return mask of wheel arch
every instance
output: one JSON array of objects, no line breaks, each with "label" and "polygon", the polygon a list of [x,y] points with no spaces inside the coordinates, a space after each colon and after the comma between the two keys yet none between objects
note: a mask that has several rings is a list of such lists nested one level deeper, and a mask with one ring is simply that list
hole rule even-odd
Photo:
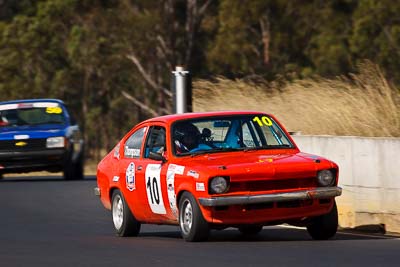
[{"label": "wheel arch", "polygon": [[176,208],[177,206],[179,211],[179,204],[183,194],[186,192],[193,196],[193,197],[197,203],[204,218],[208,223],[213,223],[212,210],[210,207],[205,207],[200,204],[198,200],[198,197],[190,190],[186,188],[182,188],[181,191],[180,189],[176,195]]},{"label": "wheel arch", "polygon": [[195,196],[194,192],[193,187],[189,182],[185,181],[185,182],[178,185],[179,186],[175,188],[176,190],[176,199],[175,199],[177,207],[179,207],[179,202],[181,198],[183,193],[186,192],[190,193],[196,200],[197,202],[197,198]]},{"label": "wheel arch", "polygon": [[192,192],[190,192],[190,191],[186,189],[183,189],[179,191],[176,195],[176,205],[179,209],[179,204],[183,194],[186,192],[190,193],[192,195],[193,195]]},{"label": "wheel arch", "polygon": [[114,191],[119,190],[123,196],[123,194],[122,191],[116,186],[111,186],[109,189],[108,196],[108,200],[111,204],[112,198]]}]

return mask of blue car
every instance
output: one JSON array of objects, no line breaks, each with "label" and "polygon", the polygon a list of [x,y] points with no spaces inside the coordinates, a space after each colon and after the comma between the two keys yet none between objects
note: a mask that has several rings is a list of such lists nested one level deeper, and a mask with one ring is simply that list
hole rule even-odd
[{"label": "blue car", "polygon": [[0,178],[6,173],[18,173],[36,171],[64,172],[64,179],[71,180],[83,179],[84,151],[84,143],[80,129],[73,117],[68,111],[63,101],[55,99],[30,99],[28,100],[19,100],[4,102],[0,102]]}]

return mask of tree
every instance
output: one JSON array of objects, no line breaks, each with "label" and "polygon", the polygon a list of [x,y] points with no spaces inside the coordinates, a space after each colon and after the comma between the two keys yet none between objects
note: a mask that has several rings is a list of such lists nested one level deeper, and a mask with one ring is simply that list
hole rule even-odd
[{"label": "tree", "polygon": [[364,59],[369,59],[382,67],[394,83],[400,83],[400,23],[396,16],[400,10],[400,3],[384,0],[333,0],[329,1],[279,0],[119,0],[23,0],[19,1],[3,0],[0,4],[0,100],[23,98],[53,97],[64,99],[77,116],[84,130],[90,154],[99,156],[100,149],[105,148],[109,150],[122,135],[137,122],[153,116],[171,113],[172,103],[170,86],[171,72],[176,65],[183,65],[196,77],[208,78],[217,75],[224,75],[233,78],[246,76],[273,79],[277,76],[304,77],[315,74],[326,76],[340,75],[353,70],[356,65]]},{"label": "tree", "polygon": [[378,64],[383,67],[386,73],[396,84],[400,84],[400,76],[399,72],[400,66],[400,20],[397,18],[400,11],[400,3],[396,1],[390,1],[366,0],[360,2],[353,15],[353,33],[350,39],[351,50],[354,54],[356,62],[360,62],[364,59],[368,59]]},{"label": "tree", "polygon": [[[197,0],[176,1],[172,0],[165,0],[160,6],[159,1],[125,1],[121,11],[122,25],[127,25],[127,28],[122,27],[122,31],[119,35],[124,37],[126,53],[126,57],[136,66],[138,72],[146,83],[148,87],[144,93],[145,99],[157,99],[157,108],[153,109],[149,103],[145,100],[144,104],[152,115],[157,114],[167,114],[171,112],[171,92],[169,89],[171,72],[176,65],[182,65],[190,69],[193,63],[192,57],[194,48],[196,47],[195,42],[202,20],[207,10],[211,4],[212,0],[201,1]],[[138,31],[132,29],[129,25],[138,25]],[[134,95],[129,95],[130,99],[137,100]]]},{"label": "tree", "polygon": [[311,67],[314,73],[324,76],[335,76],[352,71],[354,67],[352,55],[349,43],[349,38],[352,33],[352,14],[357,4],[357,1],[347,0],[336,0],[334,1],[314,1],[310,15],[313,14],[318,23],[315,22],[314,31],[310,39],[309,44],[305,52],[311,63]]},{"label": "tree", "polygon": [[301,72],[302,68],[310,66],[310,62],[305,53],[310,38],[315,31],[315,25],[312,20],[313,2],[297,0],[293,1],[274,0],[264,1],[237,1],[221,0],[218,17],[219,24],[217,33],[208,53],[208,62],[212,70],[218,74],[232,76],[254,74],[260,74],[271,79],[275,74],[295,71]]}]

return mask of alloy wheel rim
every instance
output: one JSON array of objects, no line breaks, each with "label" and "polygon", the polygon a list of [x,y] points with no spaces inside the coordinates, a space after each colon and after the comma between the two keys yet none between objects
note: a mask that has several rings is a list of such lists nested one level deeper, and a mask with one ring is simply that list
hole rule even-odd
[{"label": "alloy wheel rim", "polygon": [[183,204],[182,210],[180,218],[180,224],[182,232],[186,235],[188,235],[190,232],[192,227],[193,221],[193,217],[192,206],[189,200],[185,200]]},{"label": "alloy wheel rim", "polygon": [[112,211],[113,222],[116,229],[119,230],[121,227],[123,223],[123,212],[124,214],[122,198],[118,195],[114,198],[113,204]]}]

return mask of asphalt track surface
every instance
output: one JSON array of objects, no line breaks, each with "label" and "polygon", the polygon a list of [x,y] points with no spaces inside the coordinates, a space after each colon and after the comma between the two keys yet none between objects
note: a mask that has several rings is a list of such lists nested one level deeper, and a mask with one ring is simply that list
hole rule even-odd
[{"label": "asphalt track surface", "polygon": [[119,238],[114,235],[110,213],[104,209],[99,200],[92,192],[96,184],[95,177],[87,177],[82,181],[65,181],[58,177],[6,177],[0,183],[0,266],[124,266],[200,266],[204,267],[217,266],[371,266],[400,266],[400,240],[398,236],[383,235],[349,232],[339,232],[333,240],[323,241],[312,241],[305,229],[299,229],[279,226],[267,227],[256,237],[244,237],[234,228],[222,231],[212,231],[209,241],[201,243],[187,243],[181,239],[178,227],[170,226],[144,225],[139,236],[130,238]]}]

